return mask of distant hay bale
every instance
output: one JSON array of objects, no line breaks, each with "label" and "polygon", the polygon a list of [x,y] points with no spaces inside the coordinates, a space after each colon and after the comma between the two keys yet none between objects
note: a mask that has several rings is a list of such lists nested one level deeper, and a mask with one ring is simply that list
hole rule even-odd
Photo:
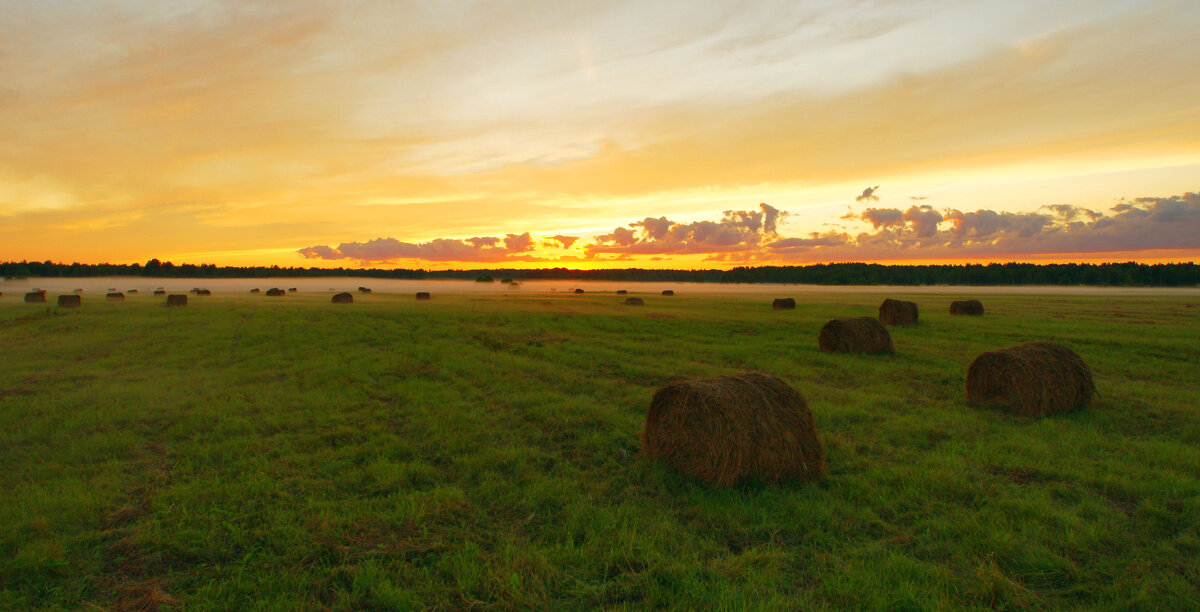
[{"label": "distant hay bale", "polygon": [[289,288],[286,290],[290,293],[294,293],[298,291],[298,289],[294,287],[290,288]]},{"label": "distant hay bale", "polygon": [[27,292],[24,297],[24,303],[46,303],[46,292],[42,290],[33,291]]},{"label": "distant hay bale", "polygon": [[156,296],[161,296],[166,294],[165,290],[159,289],[157,289],[153,291],[153,295]]},{"label": "distant hay bale", "polygon": [[118,290],[115,288],[108,288],[107,291],[110,292],[115,292]]},{"label": "distant hay bale", "polygon": [[576,288],[574,291],[575,294],[583,294],[585,293],[584,289],[580,288]]},{"label": "distant hay bale", "polygon": [[819,334],[818,342],[821,352],[880,354],[894,354],[894,348],[888,331],[878,320],[870,317],[833,319],[823,326]]},{"label": "distant hay bale", "polygon": [[249,292],[252,294],[258,294],[260,293],[260,289],[258,288],[252,288]]},{"label": "distant hay bale", "polygon": [[274,297],[283,296],[285,295],[285,291],[280,288],[272,288],[266,291],[265,295]]},{"label": "distant hay bale", "polygon": [[637,297],[628,297],[624,302],[625,305],[635,306],[639,306],[644,305],[644,299]]},{"label": "distant hay bale", "polygon": [[984,309],[982,303],[978,300],[964,300],[960,301],[952,301],[950,308],[950,315],[980,316],[984,314]]},{"label": "distant hay bale", "polygon": [[620,295],[624,295],[628,293],[627,290],[618,290],[617,289],[616,294]]},{"label": "distant hay bale", "polygon": [[342,292],[332,296],[332,303],[339,304],[348,304],[353,303],[353,295],[348,292]]},{"label": "distant hay bale", "polygon": [[207,289],[199,289],[196,291],[196,295],[201,296],[211,296],[211,291]]},{"label": "distant hay bale", "polygon": [[106,300],[111,302],[116,301],[125,301],[125,295],[120,292],[108,292],[106,295]]},{"label": "distant hay bale", "polygon": [[172,294],[167,296],[166,306],[171,307],[179,307],[186,306],[188,302],[188,296],[184,294]]},{"label": "distant hay bale", "polygon": [[81,288],[77,288],[73,290],[73,293],[80,294],[81,294],[85,291]]},{"label": "distant hay bale", "polygon": [[664,296],[673,296],[675,291],[667,289],[669,290],[663,290],[661,294]]},{"label": "distant hay bale", "polygon": [[679,381],[668,384],[657,391],[648,408],[642,451],[650,458],[663,461],[678,470],[717,486],[726,487],[745,481],[811,480],[825,476],[825,458],[813,418],[802,394],[777,377],[759,373]]},{"label": "distant hay bale", "polygon": [[432,295],[428,292],[416,292],[415,296],[417,300],[430,300]]},{"label": "distant hay bale", "polygon": [[979,355],[969,366],[967,376],[967,401],[970,405],[995,407],[1021,416],[1042,416],[1086,408],[1092,405],[1096,390],[1090,369],[1078,354],[1063,345],[1049,342],[1033,342]]},{"label": "distant hay bale", "polygon": [[64,295],[58,295],[57,302],[59,308],[76,308],[81,306],[81,296],[76,294],[68,294]]},{"label": "distant hay bale", "polygon": [[773,310],[790,310],[795,309],[796,303],[794,298],[777,298],[773,300]]},{"label": "distant hay bale", "polygon": [[364,293],[364,294],[372,292],[371,288],[361,286],[357,289],[360,293]]},{"label": "distant hay bale", "polygon": [[513,279],[509,278],[502,278],[500,281],[501,284],[513,284]]},{"label": "distant hay bale", "polygon": [[131,290],[127,290],[126,293],[131,294],[137,294],[139,291],[136,289],[129,289]]},{"label": "distant hay bale", "polygon": [[894,325],[914,325],[918,324],[918,308],[916,303],[912,302],[890,299],[885,299],[879,309],[879,320],[885,324]]}]

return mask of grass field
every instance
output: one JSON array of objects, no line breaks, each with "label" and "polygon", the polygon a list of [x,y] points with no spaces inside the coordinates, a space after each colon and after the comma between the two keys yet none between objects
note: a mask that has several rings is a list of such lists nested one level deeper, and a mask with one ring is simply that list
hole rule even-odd
[{"label": "grass field", "polygon": [[[673,299],[648,294],[645,307],[623,307],[615,294],[441,295],[422,303],[407,295],[356,295],[354,305],[331,306],[328,292],[269,297],[218,294],[172,310],[145,293],[113,305],[89,293],[78,311],[23,304],[9,293],[0,303],[0,608],[135,609],[177,604],[190,609],[739,609],[1200,608],[1200,297],[985,296],[986,317],[950,317],[948,296],[920,294],[922,326],[892,329],[895,357],[827,355],[816,350],[820,325],[834,316],[874,315],[882,294],[797,294],[797,310],[773,312],[768,296],[696,296],[681,288]],[[748,371],[779,375],[806,395],[827,453],[829,480],[797,485],[711,489],[638,457],[645,409],[656,387],[674,378]],[[1077,351],[1094,371],[1100,397],[1095,409],[1042,420],[1024,420],[964,405],[966,365],[980,352],[1034,340],[1060,341]]]}]

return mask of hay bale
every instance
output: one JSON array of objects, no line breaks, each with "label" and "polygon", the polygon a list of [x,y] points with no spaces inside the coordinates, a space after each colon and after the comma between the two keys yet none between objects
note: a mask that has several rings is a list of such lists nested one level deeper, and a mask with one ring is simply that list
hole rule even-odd
[{"label": "hay bale", "polygon": [[266,291],[265,295],[274,297],[283,296],[285,295],[285,291],[280,288],[272,288]]},{"label": "hay bale", "polygon": [[356,289],[361,293],[371,293],[372,291],[370,288],[361,286]]},{"label": "hay bale", "polygon": [[337,304],[348,304],[353,303],[353,295],[348,292],[342,292],[332,296],[332,303]]},{"label": "hay bale", "polygon": [[211,291],[207,289],[201,289],[197,290],[196,295],[201,296],[211,296]]},{"label": "hay bale", "polygon": [[119,292],[108,292],[106,295],[106,300],[112,302],[124,301],[125,297],[123,293]]},{"label": "hay bale", "polygon": [[137,294],[139,290],[135,289],[129,289],[131,290],[127,290],[126,293],[131,294]]},{"label": "hay bale", "polygon": [[59,295],[57,299],[57,304],[59,308],[76,308],[81,306],[81,296],[76,294],[66,294],[64,295]]},{"label": "hay bale", "polygon": [[167,296],[166,306],[171,307],[179,307],[186,306],[188,302],[188,297],[184,294],[173,294]]},{"label": "hay bale", "polygon": [[885,299],[879,309],[879,320],[884,323],[891,325],[914,325],[918,324],[918,308],[916,303],[912,302],[889,299]]},{"label": "hay bale", "polygon": [[430,300],[432,295],[428,292],[416,292],[415,296],[417,300]]},{"label": "hay bale", "polygon": [[802,394],[778,378],[760,372],[674,382],[658,389],[648,408],[642,451],[650,458],[664,461],[678,470],[725,488],[744,481],[808,480],[825,476],[825,459],[812,416]]},{"label": "hay bale", "polygon": [[81,288],[77,288],[73,290],[73,293],[80,294],[81,294],[85,291]]},{"label": "hay bale", "polygon": [[639,306],[644,305],[644,299],[637,297],[628,297],[624,302],[625,305],[635,306]]},{"label": "hay bale", "polygon": [[967,374],[967,401],[969,405],[994,407],[1023,416],[1042,416],[1086,408],[1092,405],[1096,391],[1090,370],[1079,355],[1063,345],[1049,342],[1033,342],[979,355],[969,366]]},{"label": "hay bale", "polygon": [[252,294],[258,294],[260,293],[260,289],[258,288],[252,288],[249,292]]},{"label": "hay bale", "polygon": [[672,290],[663,290],[661,294],[664,296],[672,296],[674,295],[674,291]]},{"label": "hay bale", "polygon": [[796,306],[795,298],[775,298],[772,306],[773,310],[793,310]]},{"label": "hay bale", "polygon": [[888,331],[878,320],[870,317],[858,317],[831,320],[824,325],[819,334],[818,342],[821,352],[881,354],[894,354],[894,348]]},{"label": "hay bale", "polygon": [[620,295],[624,295],[628,293],[627,290],[618,290],[617,289],[616,294]]},{"label": "hay bale", "polygon": [[31,291],[26,293],[24,297],[24,303],[46,303],[46,292],[43,290],[38,290],[36,291]]},{"label": "hay bale", "polygon": [[576,288],[574,291],[575,294],[583,294],[586,292],[581,288]]},{"label": "hay bale", "polygon": [[512,284],[514,283],[513,279],[509,278],[502,278],[500,281],[501,284]]},{"label": "hay bale", "polygon": [[153,295],[156,296],[161,296],[166,294],[165,290],[159,289],[157,289],[153,291]]},{"label": "hay bale", "polygon": [[290,293],[294,293],[298,291],[298,289],[294,287],[293,288],[289,288],[286,290]]},{"label": "hay bale", "polygon": [[984,314],[984,308],[979,300],[963,300],[961,301],[953,301],[950,306],[950,315],[980,316]]}]

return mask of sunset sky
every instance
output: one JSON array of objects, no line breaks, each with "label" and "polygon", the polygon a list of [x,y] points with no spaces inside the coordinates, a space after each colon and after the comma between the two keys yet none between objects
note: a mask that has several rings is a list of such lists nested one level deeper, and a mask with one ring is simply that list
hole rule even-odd
[{"label": "sunset sky", "polygon": [[720,267],[841,261],[1200,261],[1200,2],[1043,1],[479,2],[283,2],[6,0],[0,10],[0,259],[133,263],[151,259],[231,265],[414,267]]}]

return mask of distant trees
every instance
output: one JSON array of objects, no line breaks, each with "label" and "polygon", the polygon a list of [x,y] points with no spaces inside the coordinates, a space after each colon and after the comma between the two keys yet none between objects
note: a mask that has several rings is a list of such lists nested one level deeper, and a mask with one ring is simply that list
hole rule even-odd
[{"label": "distant trees", "polygon": [[839,263],[792,266],[739,267],[728,270],[663,270],[630,268],[622,269],[575,270],[564,268],[526,269],[453,270],[433,271],[405,269],[381,269],[217,266],[213,264],[178,264],[152,259],[143,264],[88,264],[20,261],[0,263],[0,277],[74,277],[119,276],[214,278],[312,277],[344,276],[407,279],[485,279],[490,283],[496,276],[514,279],[752,283],[788,283],[828,285],[1042,285],[1145,286],[1200,286],[1200,267],[1194,263],[1142,264],[1133,262],[1096,264],[1037,264],[1025,263],[938,265],[891,265],[860,263]]}]

